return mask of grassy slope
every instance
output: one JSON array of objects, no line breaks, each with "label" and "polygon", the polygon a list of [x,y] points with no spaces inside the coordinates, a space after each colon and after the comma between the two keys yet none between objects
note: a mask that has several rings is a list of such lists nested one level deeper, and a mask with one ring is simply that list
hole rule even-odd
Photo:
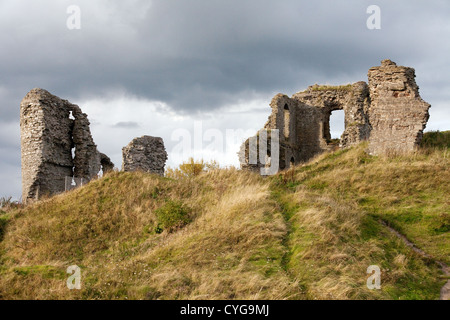
[{"label": "grassy slope", "polygon": [[[67,299],[416,299],[437,299],[444,281],[437,265],[432,261],[421,258],[379,223],[380,218],[388,221],[430,255],[449,263],[448,201],[449,179],[447,150],[401,158],[382,159],[366,156],[363,145],[357,148],[322,156],[309,164],[268,179],[249,173],[233,170],[217,170],[190,180],[172,180],[141,173],[115,173],[79,189],[0,216],[0,298]],[[157,233],[158,208],[166,208],[174,200],[189,211],[191,223],[172,232]],[[65,268],[75,264],[82,268],[82,290],[67,290]],[[382,270],[382,290],[368,290],[366,286],[368,265],[379,265]]]},{"label": "grassy slope", "polygon": [[[432,299],[437,298],[440,287],[444,284],[441,273],[433,262],[422,259],[380,224],[380,220],[386,221],[404,234],[420,248],[433,257],[448,264],[450,255],[449,206],[450,176],[448,150],[423,152],[407,157],[384,158],[370,157],[364,152],[365,144],[355,148],[321,156],[310,163],[280,175],[275,183],[277,194],[289,208],[288,218],[292,227],[290,238],[291,255],[289,261],[289,269],[308,289],[308,298],[351,298]],[[368,265],[379,265],[382,270],[382,290],[374,292],[363,289],[365,280],[363,274]]]},{"label": "grassy slope", "polygon": [[449,198],[450,184],[449,155],[448,150],[425,152],[419,153],[413,156],[403,157],[380,158],[368,157],[364,152],[364,145],[351,151],[346,150],[327,156],[322,157],[317,163],[306,166],[297,171],[296,181],[320,193],[326,194],[331,197],[354,205],[376,219],[381,219],[387,222],[428,254],[441,261],[450,264],[450,203]]},{"label": "grassy slope", "polygon": [[[281,260],[286,251],[282,243],[286,233],[286,226],[270,195],[267,183],[255,175],[231,170],[221,170],[204,175],[194,180],[175,181],[141,173],[115,173],[66,195],[61,195],[12,214],[2,245],[4,252],[0,283],[0,293],[3,298],[21,298],[154,299],[225,299],[234,298],[257,299],[273,299],[299,296],[292,282],[281,267]],[[172,199],[181,199],[184,206],[190,209],[193,222],[176,232],[159,234],[154,232],[157,225],[155,210]],[[83,289],[69,291],[65,286],[65,269],[73,263],[81,267]],[[50,275],[47,270],[59,271]]]}]

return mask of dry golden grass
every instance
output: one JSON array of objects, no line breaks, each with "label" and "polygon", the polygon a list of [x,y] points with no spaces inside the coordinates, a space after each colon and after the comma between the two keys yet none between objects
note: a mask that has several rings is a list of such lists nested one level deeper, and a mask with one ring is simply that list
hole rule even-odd
[{"label": "dry golden grass", "polygon": [[[191,180],[176,181],[141,173],[115,173],[70,193],[54,197],[17,212],[11,216],[4,239],[1,245],[4,252],[1,269],[0,292],[2,298],[63,299],[271,299],[301,298],[295,286],[281,266],[281,261],[286,249],[282,243],[287,231],[282,217],[270,196],[268,183],[258,176],[230,169],[213,171]],[[191,208],[193,222],[176,232],[158,234],[153,231],[156,219],[154,211],[169,199],[181,199],[184,205]],[[82,268],[82,290],[67,290],[65,268],[75,264]]]},{"label": "dry golden grass", "polygon": [[[443,282],[439,268],[434,262],[418,255],[380,223],[381,219],[387,221],[432,256],[446,262],[449,255],[447,223],[449,179],[447,150],[421,151],[408,156],[370,157],[364,151],[365,145],[353,149],[322,155],[306,165],[297,167],[272,178],[263,178],[255,174],[231,169],[213,170],[188,179],[170,179],[143,173],[112,173],[79,189],[0,215],[0,298],[5,299],[437,299]],[[166,230],[160,228],[158,212],[163,212],[174,219],[169,210],[182,207],[189,219]],[[68,290],[66,267],[77,264],[82,270],[82,290]],[[382,271],[382,290],[368,290],[366,268],[371,265],[378,265]]]}]

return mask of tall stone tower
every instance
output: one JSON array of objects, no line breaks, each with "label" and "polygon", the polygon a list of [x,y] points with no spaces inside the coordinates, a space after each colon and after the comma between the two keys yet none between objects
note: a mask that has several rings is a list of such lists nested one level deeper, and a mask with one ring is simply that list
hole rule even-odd
[{"label": "tall stone tower", "polygon": [[97,175],[102,167],[106,170],[112,168],[113,164],[109,162],[109,158],[98,152],[90,132],[88,119],[78,106],[57,97],[42,89],[33,89],[23,99],[20,106],[22,181],[22,198],[25,203],[31,200],[36,200],[45,195],[52,195],[65,191],[65,177],[72,177],[83,178],[86,182]]},{"label": "tall stone tower", "polygon": [[429,118],[428,112],[430,105],[420,98],[419,89],[415,81],[415,71],[413,68],[398,66],[390,60],[383,60],[381,66],[371,68],[368,73],[371,103],[369,111],[369,120],[372,127],[369,142],[369,153],[373,155],[391,153],[395,154],[407,152],[415,149],[419,145],[423,135],[423,131]]}]

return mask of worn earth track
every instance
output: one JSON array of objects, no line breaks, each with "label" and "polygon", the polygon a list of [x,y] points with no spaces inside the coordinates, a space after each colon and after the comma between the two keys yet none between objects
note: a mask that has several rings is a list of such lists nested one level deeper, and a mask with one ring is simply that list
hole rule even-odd
[{"label": "worn earth track", "polygon": [[[440,266],[442,271],[446,277],[450,277],[450,268],[445,263],[436,260],[425,252],[417,247],[403,235],[396,230],[391,227],[386,221],[380,221],[384,226],[388,228],[388,230],[404,241],[406,245],[410,247],[413,251],[417,253],[421,256],[425,258],[430,259],[436,262]],[[441,288],[440,295],[440,300],[450,300],[450,280],[448,280],[445,285]]]}]

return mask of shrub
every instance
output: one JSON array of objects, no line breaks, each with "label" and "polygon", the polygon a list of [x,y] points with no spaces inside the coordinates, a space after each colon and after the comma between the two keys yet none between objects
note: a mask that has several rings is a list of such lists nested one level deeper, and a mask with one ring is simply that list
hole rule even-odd
[{"label": "shrub", "polygon": [[437,131],[433,131],[429,132],[425,132],[421,143],[421,147],[428,148],[436,148],[441,149],[450,148],[450,131],[442,131],[444,132]]},{"label": "shrub", "polygon": [[167,168],[165,173],[166,177],[177,179],[182,178],[189,178],[197,176],[204,172],[210,171],[219,168],[219,164],[214,160],[209,162],[205,162],[202,158],[202,160],[195,160],[191,157],[187,161],[180,164],[178,168],[173,169],[169,167]]},{"label": "shrub", "polygon": [[159,208],[155,211],[157,219],[157,225],[154,232],[160,233],[166,229],[169,233],[181,228],[191,222],[190,213],[190,209],[186,208],[181,202],[177,201],[169,200],[163,206]]},{"label": "shrub", "polygon": [[18,201],[12,201],[12,197],[1,197],[0,200],[0,214],[2,214],[7,212],[11,210],[19,207],[20,205]]}]

